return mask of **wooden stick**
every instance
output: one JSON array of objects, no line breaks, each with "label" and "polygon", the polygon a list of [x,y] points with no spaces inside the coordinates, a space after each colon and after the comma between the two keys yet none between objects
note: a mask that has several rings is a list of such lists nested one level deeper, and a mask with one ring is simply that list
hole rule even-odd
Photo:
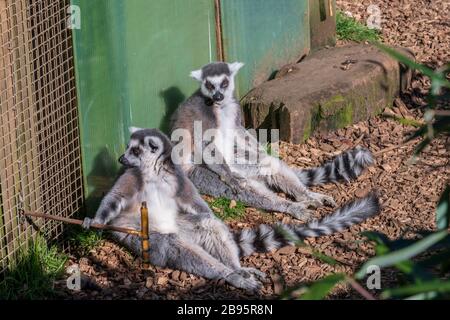
[{"label": "wooden stick", "polygon": [[149,240],[149,228],[148,211],[146,202],[143,202],[141,208],[141,237],[142,255],[143,261],[142,268],[144,269],[148,269],[149,267],[149,259],[150,261],[149,252],[150,245]]},{"label": "wooden stick", "polygon": [[[71,224],[81,225],[83,224],[83,220],[74,219],[70,218],[55,216],[47,214],[34,212],[26,212],[26,211],[22,213],[27,216],[37,217],[54,220],[63,222]],[[108,225],[100,224],[95,224],[95,223],[91,225],[92,228],[115,231],[134,235],[141,236],[141,232],[136,230]]]},{"label": "wooden stick", "polygon": [[366,299],[369,300],[377,300],[370,292],[365,289],[356,281],[353,278],[347,277],[347,282],[359,293]]}]

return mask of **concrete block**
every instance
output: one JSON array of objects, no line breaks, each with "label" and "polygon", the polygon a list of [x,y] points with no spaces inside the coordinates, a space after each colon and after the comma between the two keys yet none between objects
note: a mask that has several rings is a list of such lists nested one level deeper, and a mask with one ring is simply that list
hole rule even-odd
[{"label": "concrete block", "polygon": [[[407,70],[395,60],[372,45],[357,44],[348,46],[321,50],[308,57],[299,63],[280,70],[280,74],[270,81],[266,82],[249,92],[242,101],[245,123],[246,127],[270,129],[280,129],[280,138],[285,141],[300,143],[308,139],[313,132],[320,131],[334,130],[368,118],[379,113],[386,107],[391,105],[398,94],[409,86],[411,79],[411,71]],[[414,59],[411,52],[405,49],[400,49],[405,54]]]}]

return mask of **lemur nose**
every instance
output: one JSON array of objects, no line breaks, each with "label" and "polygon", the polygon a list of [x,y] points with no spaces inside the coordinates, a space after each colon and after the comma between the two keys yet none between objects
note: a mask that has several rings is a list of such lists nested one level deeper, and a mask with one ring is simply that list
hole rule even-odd
[{"label": "lemur nose", "polygon": [[222,101],[224,99],[224,95],[222,93],[218,92],[217,92],[212,96],[214,97],[212,97],[214,101]]},{"label": "lemur nose", "polygon": [[125,160],[124,155],[121,155],[118,160],[119,162],[120,163],[124,165],[125,165]]}]

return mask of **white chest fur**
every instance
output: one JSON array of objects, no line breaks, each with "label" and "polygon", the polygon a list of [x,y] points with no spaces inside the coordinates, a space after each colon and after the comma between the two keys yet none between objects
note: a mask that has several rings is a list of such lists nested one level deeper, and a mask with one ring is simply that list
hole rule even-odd
[{"label": "white chest fur", "polygon": [[147,183],[144,190],[143,199],[147,203],[149,214],[149,224],[150,230],[165,234],[170,233],[175,233],[178,231],[176,218],[178,213],[178,207],[172,195],[174,190],[170,190],[170,186],[164,182],[160,181]]},{"label": "white chest fur", "polygon": [[217,111],[218,128],[215,145],[224,157],[225,161],[229,164],[234,163],[234,138],[236,127],[236,119],[239,106],[236,103],[232,102],[224,106]]}]

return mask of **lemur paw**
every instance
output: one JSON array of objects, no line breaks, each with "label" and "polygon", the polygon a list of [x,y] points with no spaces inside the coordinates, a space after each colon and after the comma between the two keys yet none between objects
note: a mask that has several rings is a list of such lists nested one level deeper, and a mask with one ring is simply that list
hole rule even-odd
[{"label": "lemur paw", "polygon": [[89,230],[93,222],[93,219],[86,217],[83,221],[82,225],[80,226],[84,229]]},{"label": "lemur paw", "polygon": [[305,202],[296,202],[298,203],[293,203],[288,209],[287,213],[288,213],[295,218],[301,220],[306,221],[310,220],[313,215],[314,211],[312,210],[307,209],[307,206],[303,203]]},{"label": "lemur paw", "polygon": [[248,273],[244,277],[241,273],[240,270],[236,270],[231,273],[227,276],[225,278],[226,281],[235,287],[238,288],[253,292],[257,291],[262,287],[262,283],[256,279]]},{"label": "lemur paw", "polygon": [[244,274],[248,274],[257,278],[258,280],[263,281],[266,279],[266,274],[263,272],[257,269],[249,267],[243,267],[238,271]]},{"label": "lemur paw", "polygon": [[336,203],[332,197],[324,194],[309,192],[311,193],[308,193],[309,202],[310,200],[312,206],[316,208],[322,206],[327,205],[325,206],[335,207]]},{"label": "lemur paw", "polygon": [[329,196],[325,196],[324,200],[323,198],[323,203],[328,206],[332,207],[336,207],[337,205],[334,199],[332,198],[334,197]]}]

